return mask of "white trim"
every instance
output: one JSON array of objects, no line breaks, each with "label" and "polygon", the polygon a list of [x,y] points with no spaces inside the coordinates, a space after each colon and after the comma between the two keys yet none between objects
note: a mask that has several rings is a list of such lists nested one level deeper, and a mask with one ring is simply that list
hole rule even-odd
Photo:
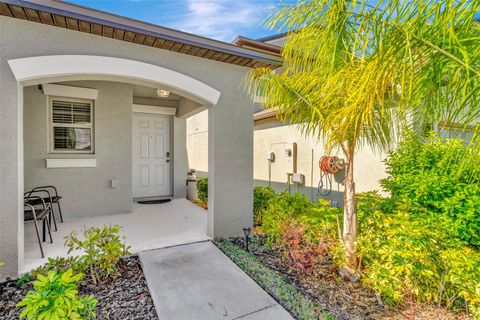
[{"label": "white trim", "polygon": [[175,116],[176,114],[176,108],[172,107],[168,107],[154,106],[137,104],[133,104],[132,107],[132,111],[135,113],[140,113],[155,114],[164,115]]},{"label": "white trim", "polygon": [[41,56],[8,60],[9,65],[17,81],[24,86],[53,82],[84,79],[95,80],[120,81],[130,83],[147,85],[151,87],[161,87],[197,101],[203,105],[209,106],[217,104],[221,93],[217,90],[206,84],[184,74],[159,66],[132,60],[101,56],[79,55],[53,55],[49,56]]},{"label": "white trim", "polygon": [[46,167],[47,168],[89,168],[96,167],[96,159],[62,159],[52,158],[48,159],[49,158],[45,159]]},{"label": "white trim", "polygon": [[98,96],[98,89],[85,88],[69,86],[53,84],[43,84],[42,86],[44,94],[50,96],[74,98],[93,100],[96,100]]}]

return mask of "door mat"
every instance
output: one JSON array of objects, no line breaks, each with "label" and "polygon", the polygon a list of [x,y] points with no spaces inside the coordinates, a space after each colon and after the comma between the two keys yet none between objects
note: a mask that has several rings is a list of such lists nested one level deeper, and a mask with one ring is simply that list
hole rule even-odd
[{"label": "door mat", "polygon": [[171,199],[160,199],[158,200],[151,200],[137,201],[137,203],[142,204],[159,204],[166,203],[171,201]]}]

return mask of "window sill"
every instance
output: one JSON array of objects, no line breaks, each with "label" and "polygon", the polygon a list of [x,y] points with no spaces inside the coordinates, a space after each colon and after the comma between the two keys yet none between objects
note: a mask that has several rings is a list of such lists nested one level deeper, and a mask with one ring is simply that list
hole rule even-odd
[{"label": "window sill", "polygon": [[96,167],[96,159],[64,159],[53,158],[49,159],[45,159],[46,167],[47,168],[92,168]]}]

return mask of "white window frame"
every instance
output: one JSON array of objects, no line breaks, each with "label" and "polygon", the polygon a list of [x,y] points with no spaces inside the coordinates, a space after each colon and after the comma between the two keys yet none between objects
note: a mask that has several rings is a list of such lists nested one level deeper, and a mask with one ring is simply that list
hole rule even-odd
[{"label": "white window frame", "polygon": [[[55,96],[48,96],[48,101],[47,105],[48,111],[47,113],[48,117],[48,154],[94,154],[95,152],[95,108],[94,100]],[[71,102],[90,103],[90,116],[91,122],[88,124],[67,124],[53,123],[53,100],[57,100]],[[91,146],[90,150],[61,149],[54,149],[54,127],[77,128],[87,128],[91,130]]]}]

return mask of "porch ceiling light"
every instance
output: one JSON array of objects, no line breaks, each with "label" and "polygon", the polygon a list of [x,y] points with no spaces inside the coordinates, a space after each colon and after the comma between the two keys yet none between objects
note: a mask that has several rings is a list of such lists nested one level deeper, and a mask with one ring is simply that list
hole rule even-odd
[{"label": "porch ceiling light", "polygon": [[158,96],[162,98],[167,98],[169,96],[170,92],[166,90],[161,89],[157,89],[157,91],[156,91]]}]

